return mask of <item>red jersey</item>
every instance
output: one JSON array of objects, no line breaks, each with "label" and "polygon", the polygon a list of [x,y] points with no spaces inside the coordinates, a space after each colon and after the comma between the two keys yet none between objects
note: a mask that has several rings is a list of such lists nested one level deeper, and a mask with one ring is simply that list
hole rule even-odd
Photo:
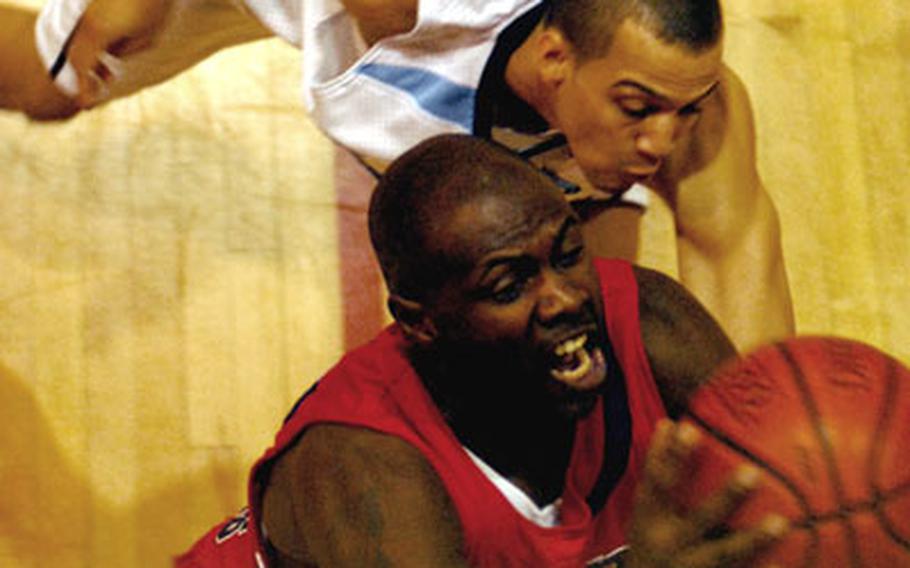
[{"label": "red jersey", "polygon": [[556,567],[605,566],[616,561],[625,547],[625,533],[631,514],[633,497],[656,421],[666,415],[642,344],[638,308],[638,289],[631,266],[622,260],[598,260],[595,264],[599,275],[610,347],[606,352],[610,376],[593,412],[579,420],[559,511],[559,525],[543,528],[522,516],[474,463],[442,417],[404,353],[407,342],[394,324],[366,345],[348,354],[299,401],[268,451],[253,468],[249,491],[250,508],[212,530],[176,563],[181,568],[220,566],[263,568],[268,564],[259,532],[260,509],[269,463],[294,443],[308,426],[324,422],[367,428],[400,438],[417,448],[431,464],[450,495],[462,526],[465,557],[473,567]]}]

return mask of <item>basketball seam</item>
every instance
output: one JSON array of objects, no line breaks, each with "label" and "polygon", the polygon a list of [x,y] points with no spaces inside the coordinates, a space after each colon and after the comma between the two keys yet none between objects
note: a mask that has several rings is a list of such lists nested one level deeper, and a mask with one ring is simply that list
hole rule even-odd
[{"label": "basketball seam", "polygon": [[792,377],[802,398],[806,410],[809,414],[812,427],[818,439],[821,455],[828,471],[837,502],[835,517],[840,517],[847,533],[848,547],[850,551],[852,565],[861,568],[861,556],[859,550],[858,538],[855,528],[848,518],[844,513],[844,508],[848,506],[843,482],[837,467],[832,444],[821,425],[821,414],[812,397],[806,377],[792,353],[785,344],[779,343],[774,346],[781,354],[791,371]]},{"label": "basketball seam", "polygon": [[[814,397],[818,393],[810,387],[809,373],[800,366],[808,363],[797,359],[797,353],[784,342],[773,346],[787,368],[797,390],[797,398],[806,411],[819,447],[823,473],[827,469],[835,502],[834,507],[822,512],[815,512],[807,493],[803,493],[799,485],[777,469],[690,408],[684,414],[723,447],[744,459],[749,460],[779,482],[796,502],[801,518],[791,520],[791,528],[804,531],[809,541],[799,564],[803,566],[815,566],[818,562],[821,545],[820,527],[829,523],[842,528],[846,541],[849,566],[862,567],[861,538],[858,525],[858,515],[874,518],[885,535],[882,544],[889,540],[901,550],[910,553],[910,536],[901,534],[906,529],[895,522],[901,518],[900,509],[888,508],[893,500],[906,498],[910,492],[910,479],[885,482],[883,471],[885,451],[889,448],[887,435],[901,418],[897,402],[903,393],[901,364],[891,357],[886,357],[883,377],[883,391],[881,400],[874,404],[874,426],[866,455],[865,470],[869,493],[862,495],[856,501],[849,501],[846,481],[831,437],[833,432],[826,429],[820,404]],[[837,346],[821,345],[823,355],[830,357]],[[851,351],[844,356],[858,357],[864,354]],[[838,378],[837,372],[841,366],[834,367],[835,383]]]},{"label": "basketball seam", "polygon": [[875,515],[885,531],[897,544],[910,552],[910,539],[900,535],[888,516],[884,507],[888,494],[899,494],[910,488],[910,483],[899,486],[890,492],[883,491],[879,482],[881,454],[884,450],[884,435],[893,419],[894,411],[894,404],[886,404],[897,400],[898,382],[898,367],[895,360],[889,358],[887,374],[885,403],[882,414],[876,429],[870,460],[870,467],[869,478],[872,484],[874,511]]},{"label": "basketball seam", "polygon": [[792,529],[803,530],[807,531],[810,539],[804,565],[808,566],[808,559],[817,556],[819,544],[819,536],[815,525],[818,521],[817,517],[813,514],[807,498],[799,488],[775,467],[765,460],[744,447],[713,425],[700,415],[690,409],[686,411],[686,416],[711,435],[715,440],[735,453],[751,461],[768,474],[779,481],[793,496],[802,512],[801,519],[790,519]]}]

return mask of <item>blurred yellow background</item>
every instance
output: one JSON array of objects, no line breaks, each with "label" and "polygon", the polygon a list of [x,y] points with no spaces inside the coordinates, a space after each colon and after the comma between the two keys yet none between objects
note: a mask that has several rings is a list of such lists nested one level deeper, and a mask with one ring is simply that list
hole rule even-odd
[{"label": "blurred yellow background", "polygon": [[[223,52],[174,81],[60,124],[37,124],[0,112],[0,443],[0,567],[163,567],[214,523],[242,506],[248,466],[265,449],[289,406],[350,345],[375,326],[376,317],[342,305],[343,295],[377,292],[371,281],[354,282],[340,252],[363,244],[362,235],[350,237],[348,228],[362,219],[362,202],[341,193],[351,165],[310,125],[299,98],[300,53],[274,39]],[[910,165],[910,5],[904,0],[727,0],[727,60],[749,87],[756,113],[760,171],[778,207],[799,332],[845,335],[869,342],[910,363],[910,203],[904,188]],[[655,202],[644,223],[641,263],[674,272],[673,229],[665,210]],[[18,4],[38,6],[42,0],[19,0]]]}]

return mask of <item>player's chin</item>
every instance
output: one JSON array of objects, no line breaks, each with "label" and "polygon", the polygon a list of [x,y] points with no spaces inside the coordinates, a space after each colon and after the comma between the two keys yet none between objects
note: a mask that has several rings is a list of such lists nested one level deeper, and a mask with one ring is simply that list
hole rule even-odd
[{"label": "player's chin", "polygon": [[631,187],[636,181],[629,176],[621,175],[617,172],[612,170],[596,169],[584,170],[586,179],[596,188],[601,191],[608,193],[620,193],[625,191]]},{"label": "player's chin", "polygon": [[572,389],[566,389],[558,396],[557,403],[558,410],[561,415],[569,418],[578,419],[582,418],[590,414],[596,406],[599,390],[584,391],[580,391]]},{"label": "player's chin", "polygon": [[550,400],[554,402],[559,414],[571,418],[581,418],[589,414],[593,409],[602,390],[603,381],[584,389],[579,388],[557,381],[550,377],[546,389]]}]

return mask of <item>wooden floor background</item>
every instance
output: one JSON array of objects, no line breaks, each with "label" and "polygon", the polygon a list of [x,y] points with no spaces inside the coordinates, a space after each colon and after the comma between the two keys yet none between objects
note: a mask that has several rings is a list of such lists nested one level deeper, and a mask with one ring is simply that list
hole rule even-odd
[{"label": "wooden floor background", "polygon": [[[247,467],[268,443],[289,405],[345,348],[369,335],[381,322],[379,291],[364,246],[362,180],[309,123],[298,97],[299,54],[274,40],[223,52],[175,81],[62,124],[32,124],[13,114],[0,115],[0,567],[162,567],[214,522],[241,506]],[[910,203],[906,188],[910,165],[910,5],[904,0],[726,0],[727,60],[749,86],[757,118],[760,171],[780,210],[787,263],[800,331],[860,338],[910,362]],[[673,271],[672,225],[658,203],[646,216],[641,263]]]}]

